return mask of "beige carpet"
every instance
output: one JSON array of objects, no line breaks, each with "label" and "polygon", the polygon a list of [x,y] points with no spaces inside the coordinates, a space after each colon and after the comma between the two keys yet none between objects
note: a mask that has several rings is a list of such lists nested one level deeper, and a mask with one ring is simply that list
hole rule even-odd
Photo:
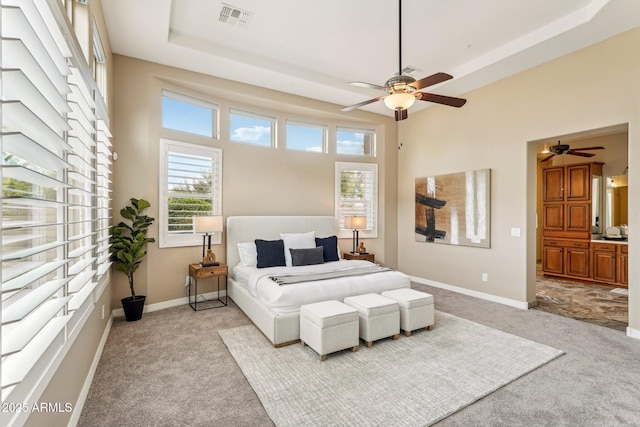
[{"label": "beige carpet", "polygon": [[388,339],[376,342],[371,349],[361,346],[359,351],[354,353],[349,350],[329,355],[325,362],[320,362],[317,354],[309,347],[298,344],[275,349],[253,325],[219,331],[220,336],[258,396],[276,426],[376,426],[429,425],[472,403],[514,380],[560,356],[562,351],[437,311],[435,328],[431,331],[423,330],[395,341]]}]

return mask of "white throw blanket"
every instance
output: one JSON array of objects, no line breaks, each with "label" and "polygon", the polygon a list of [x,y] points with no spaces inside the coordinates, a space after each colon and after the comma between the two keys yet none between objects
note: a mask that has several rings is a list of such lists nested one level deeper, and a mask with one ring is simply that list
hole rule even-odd
[{"label": "white throw blanket", "polygon": [[306,282],[332,279],[350,276],[359,276],[387,271],[393,271],[391,268],[383,267],[376,265],[371,266],[361,266],[334,271],[313,273],[299,274],[294,273],[269,276],[269,278],[280,285],[285,285]]}]

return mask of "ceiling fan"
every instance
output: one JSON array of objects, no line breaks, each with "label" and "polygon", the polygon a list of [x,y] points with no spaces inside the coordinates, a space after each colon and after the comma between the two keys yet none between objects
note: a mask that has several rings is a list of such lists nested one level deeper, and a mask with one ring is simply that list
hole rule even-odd
[{"label": "ceiling fan", "polygon": [[566,154],[585,157],[592,157],[596,155],[593,153],[586,153],[582,151],[596,150],[605,149],[605,147],[599,146],[580,148],[571,149],[568,144],[561,144],[559,140],[558,143],[559,144],[550,146],[548,150],[549,150],[550,154],[544,158],[540,159],[540,162],[544,162],[548,160],[557,155],[561,155]]},{"label": "ceiling fan", "polygon": [[387,92],[388,94],[342,108],[341,111],[349,111],[382,100],[388,108],[394,111],[396,121],[405,120],[408,116],[408,108],[412,106],[416,100],[427,101],[458,108],[463,106],[466,102],[465,99],[446,96],[423,92],[419,92],[419,90],[445,81],[453,78],[451,75],[440,72],[416,81],[413,77],[402,74],[402,36],[401,32],[402,14],[402,0],[399,0],[399,69],[398,74],[392,77],[382,86],[358,81],[348,83],[354,86],[377,89]]}]

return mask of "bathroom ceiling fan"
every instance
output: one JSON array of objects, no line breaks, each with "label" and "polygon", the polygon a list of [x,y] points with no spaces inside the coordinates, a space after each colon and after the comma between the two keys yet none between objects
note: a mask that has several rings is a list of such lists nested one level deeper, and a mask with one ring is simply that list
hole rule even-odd
[{"label": "bathroom ceiling fan", "polygon": [[596,155],[593,153],[586,153],[582,151],[587,151],[605,149],[605,147],[599,146],[579,148],[571,149],[568,144],[561,144],[559,140],[557,145],[553,145],[548,148],[550,154],[544,158],[540,159],[540,162],[544,162],[549,160],[553,157],[557,155],[561,155],[565,154],[578,156],[585,157],[592,157]]},{"label": "bathroom ceiling fan", "polygon": [[416,81],[416,79],[408,75],[403,75],[402,64],[402,34],[401,30],[402,16],[402,0],[399,0],[399,64],[398,73],[386,81],[384,86],[357,81],[348,83],[354,86],[377,89],[389,93],[384,95],[342,108],[341,111],[350,111],[369,104],[382,100],[388,108],[394,111],[396,121],[405,120],[408,116],[408,108],[412,106],[416,100],[426,101],[459,108],[466,103],[465,99],[423,92],[419,92],[419,90],[445,81],[453,78],[451,75],[440,72]]}]

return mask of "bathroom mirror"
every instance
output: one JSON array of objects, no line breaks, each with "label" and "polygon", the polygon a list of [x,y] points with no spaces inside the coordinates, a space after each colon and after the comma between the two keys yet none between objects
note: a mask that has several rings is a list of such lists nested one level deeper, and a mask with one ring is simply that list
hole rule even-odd
[{"label": "bathroom mirror", "polygon": [[621,175],[619,176],[611,176],[606,178],[605,200],[606,218],[605,223],[606,227],[624,225],[628,224],[628,175]]},{"label": "bathroom mirror", "polygon": [[603,190],[603,177],[594,175],[592,185],[592,234],[602,234],[603,226],[603,196],[602,198]]}]

